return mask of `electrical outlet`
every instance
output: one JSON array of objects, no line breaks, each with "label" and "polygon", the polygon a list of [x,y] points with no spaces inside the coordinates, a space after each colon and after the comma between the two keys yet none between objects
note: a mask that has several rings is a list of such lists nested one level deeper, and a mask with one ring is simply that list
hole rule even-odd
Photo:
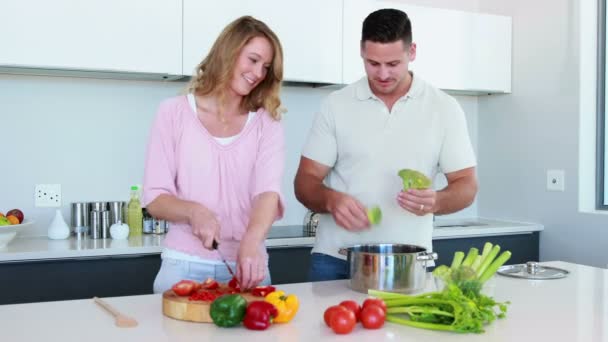
[{"label": "electrical outlet", "polygon": [[61,184],[37,184],[35,187],[35,207],[61,207]]},{"label": "electrical outlet", "polygon": [[565,175],[564,170],[547,170],[547,184],[546,186],[548,191],[564,191],[565,189]]}]

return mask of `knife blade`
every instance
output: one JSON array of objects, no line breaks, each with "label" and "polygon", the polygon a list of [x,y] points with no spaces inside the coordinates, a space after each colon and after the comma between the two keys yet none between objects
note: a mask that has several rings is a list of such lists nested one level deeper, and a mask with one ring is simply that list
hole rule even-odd
[{"label": "knife blade", "polygon": [[240,283],[231,267],[223,255],[220,251],[218,247],[219,247],[217,240],[214,240],[212,244],[212,248],[217,251],[222,261],[228,270],[228,271],[236,281],[239,288],[241,288]]}]

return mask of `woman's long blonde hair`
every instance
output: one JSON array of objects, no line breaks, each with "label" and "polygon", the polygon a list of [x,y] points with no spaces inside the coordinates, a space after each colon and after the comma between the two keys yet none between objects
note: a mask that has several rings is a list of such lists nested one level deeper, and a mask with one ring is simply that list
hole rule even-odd
[{"label": "woman's long blonde hair", "polygon": [[250,16],[243,16],[230,23],[217,38],[208,54],[196,68],[195,73],[188,86],[188,92],[201,96],[210,95],[218,96],[221,110],[229,86],[233,76],[233,70],[242,48],[252,39],[256,37],[264,37],[270,42],[273,48],[273,58],[266,76],[248,95],[243,98],[242,106],[243,110],[254,111],[261,107],[265,108],[275,120],[279,120],[283,111],[279,95],[283,74],[283,52],[279,39],[271,29],[264,23]]}]

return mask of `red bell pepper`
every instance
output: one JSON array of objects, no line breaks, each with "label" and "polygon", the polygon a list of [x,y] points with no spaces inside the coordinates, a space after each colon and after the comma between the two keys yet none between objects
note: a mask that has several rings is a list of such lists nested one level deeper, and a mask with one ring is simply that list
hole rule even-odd
[{"label": "red bell pepper", "polygon": [[278,314],[276,307],[272,304],[267,302],[261,301],[252,301],[247,307],[243,323],[246,328],[252,330],[264,330],[268,328],[272,322],[272,321]]},{"label": "red bell pepper", "polygon": [[251,294],[254,296],[260,297],[264,297],[268,294],[273,292],[276,291],[276,288],[272,286],[257,286],[251,290]]},{"label": "red bell pepper", "polygon": [[235,278],[237,277],[234,277],[229,281],[228,286],[228,287],[236,291],[236,292],[240,292],[240,290],[241,290],[237,279]]}]

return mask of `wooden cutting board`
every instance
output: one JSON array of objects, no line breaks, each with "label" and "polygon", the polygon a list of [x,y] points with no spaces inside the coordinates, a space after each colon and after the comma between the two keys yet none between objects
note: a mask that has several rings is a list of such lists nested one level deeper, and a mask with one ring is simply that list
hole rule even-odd
[{"label": "wooden cutting board", "polygon": [[[187,321],[206,323],[213,323],[209,312],[210,310],[211,302],[205,301],[194,301],[188,300],[189,296],[177,296],[172,290],[168,290],[163,293],[162,299],[163,303],[162,307],[164,315],[175,319]],[[240,295],[244,297],[247,302],[250,302],[258,300],[263,300],[263,298],[254,296],[248,293],[240,293]]]}]

